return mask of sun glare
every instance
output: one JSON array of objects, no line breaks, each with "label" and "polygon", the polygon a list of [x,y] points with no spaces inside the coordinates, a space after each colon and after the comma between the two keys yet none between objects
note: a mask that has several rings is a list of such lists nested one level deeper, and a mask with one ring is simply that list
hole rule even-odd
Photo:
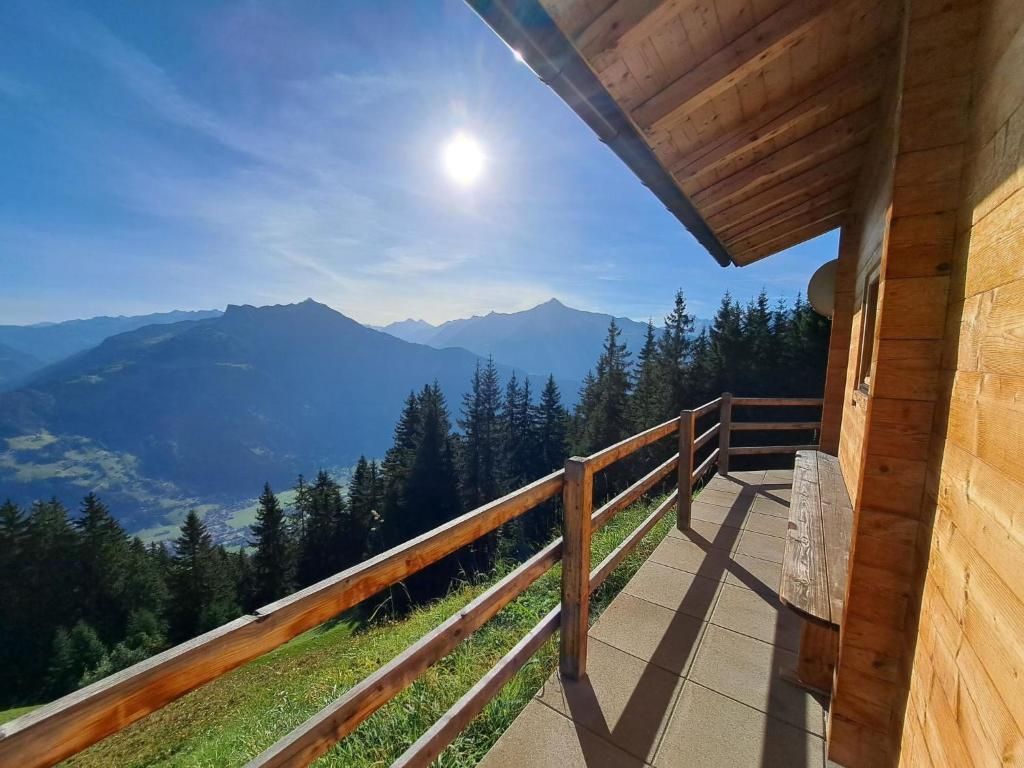
[{"label": "sun glare", "polygon": [[473,185],[479,178],[484,168],[485,162],[485,156],[479,143],[472,137],[464,133],[458,133],[445,145],[442,156],[444,168],[451,179],[461,186],[468,187]]}]

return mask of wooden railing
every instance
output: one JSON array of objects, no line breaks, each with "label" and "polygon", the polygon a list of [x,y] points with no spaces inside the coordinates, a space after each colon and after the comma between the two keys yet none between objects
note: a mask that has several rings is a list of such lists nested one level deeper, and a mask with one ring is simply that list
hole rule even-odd
[{"label": "wooden railing", "polygon": [[[737,398],[726,395],[591,455],[571,458],[562,469],[360,564],[0,726],[0,765],[47,766],[66,758],[213,679],[273,649],[458,550],[558,494],[563,494],[563,534],[436,628],[250,762],[250,767],[307,765],[346,736],[518,596],[558,562],[562,563],[561,604],[549,613],[394,764],[401,766],[427,766],[449,744],[556,630],[560,630],[560,670],[572,679],[585,675],[590,595],[675,504],[680,529],[689,528],[692,488],[715,464],[726,474],[730,455],[793,451],[804,446],[730,447],[730,432],[745,429],[813,429],[818,423],[731,423],[731,406],[817,406],[822,400]],[[637,451],[676,433],[679,451],[598,508],[593,510],[594,475]],[[676,471],[676,489],[607,557],[591,570],[590,535]],[[694,456],[718,434],[719,444],[694,468]],[[718,412],[719,422],[695,436],[697,421]]]}]

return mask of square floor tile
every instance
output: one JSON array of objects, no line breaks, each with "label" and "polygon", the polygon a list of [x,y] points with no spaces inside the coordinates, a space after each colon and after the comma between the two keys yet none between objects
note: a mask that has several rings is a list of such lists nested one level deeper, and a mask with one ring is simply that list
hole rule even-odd
[{"label": "square floor tile", "polygon": [[537,700],[532,700],[478,765],[482,768],[552,768],[642,768],[644,763],[583,727],[578,726],[561,714]]},{"label": "square floor tile", "polygon": [[756,557],[778,563],[782,563],[785,547],[785,539],[754,532],[748,529],[744,531],[736,550],[737,554],[744,554],[752,557]]},{"label": "square floor tile", "polygon": [[556,672],[537,696],[541,701],[634,756],[646,760],[652,757],[673,707],[683,679],[655,665],[647,663],[591,637],[588,646],[587,675],[579,681],[564,679]]},{"label": "square floor tile", "polygon": [[701,577],[685,571],[648,561],[637,572],[625,587],[624,591],[642,599],[669,609],[682,612],[705,621],[709,619],[721,586],[722,582]]},{"label": "square floor tile", "polygon": [[724,585],[711,618],[712,623],[735,631],[794,652],[798,651],[801,629],[801,621],[793,611],[783,606],[774,592],[759,593],[746,589]]},{"label": "square floor tile", "polygon": [[761,712],[694,683],[688,680],[682,692],[654,762],[656,768],[676,768],[687,765],[709,768],[772,768],[776,766],[788,768],[821,768],[825,752],[822,738],[780,721],[774,720]]},{"label": "square floor tile", "polygon": [[742,527],[744,521],[747,515],[747,509],[740,504],[733,507],[726,507],[702,502],[698,500],[693,502],[691,509],[691,519],[704,521],[712,524],[738,528]]},{"label": "square floor tile", "polygon": [[591,636],[616,648],[645,661],[649,661],[672,673],[682,676],[688,672],[705,625],[701,620],[640,599],[623,591],[615,599],[590,630]]},{"label": "square floor tile", "polygon": [[726,583],[760,592],[772,593],[777,595],[781,584],[781,564],[762,559],[733,553],[726,578]]},{"label": "square floor tile", "polygon": [[788,518],[763,514],[752,511],[748,514],[744,524],[744,528],[751,531],[784,539],[786,537],[788,529]]},{"label": "square floor tile", "polygon": [[719,490],[709,489],[703,489],[697,495],[695,500],[703,503],[730,508],[738,507],[743,511],[748,510],[754,497],[754,493],[746,493],[728,492]]},{"label": "square floor tile", "polygon": [[824,735],[823,707],[813,696],[780,677],[780,671],[792,669],[796,662],[796,654],[712,624],[707,628],[697,657],[690,672],[690,678],[702,685],[772,716],[818,735]]},{"label": "square floor tile", "polygon": [[790,507],[788,502],[768,496],[762,495],[755,497],[750,507],[750,512],[765,515],[779,517],[788,520]]},{"label": "square floor tile", "polygon": [[686,537],[665,537],[650,556],[648,560],[699,575],[712,580],[721,581],[725,579],[729,560],[729,553],[713,548],[700,546]]},{"label": "square floor tile", "polygon": [[730,552],[736,545],[740,537],[738,529],[709,522],[691,517],[690,525],[688,529],[681,531],[674,526],[667,535],[694,541],[699,544],[707,543],[710,547]]}]

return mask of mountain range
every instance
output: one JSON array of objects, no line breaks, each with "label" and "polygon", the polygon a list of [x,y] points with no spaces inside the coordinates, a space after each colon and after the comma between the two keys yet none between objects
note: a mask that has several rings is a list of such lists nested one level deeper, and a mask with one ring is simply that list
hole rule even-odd
[{"label": "mountain range", "polygon": [[[291,484],[298,473],[350,466],[362,454],[379,458],[390,444],[393,428],[408,392],[437,380],[455,414],[480,357],[461,348],[437,349],[407,342],[365,326],[311,299],[299,304],[267,307],[231,306],[218,317],[147,326],[108,338],[99,345],[39,371],[25,386],[0,394],[0,439],[6,440],[6,450],[0,452],[0,494],[24,503],[54,494],[70,501],[95,488],[117,509],[132,531],[152,525],[171,504],[224,503],[252,497],[266,480],[280,488]],[[578,382],[562,382],[567,395],[573,396]],[[507,379],[513,369],[499,365],[500,378]],[[544,382],[538,377],[532,382],[537,392]]]},{"label": "mountain range", "polygon": [[150,325],[174,323],[186,320],[196,320],[219,316],[220,310],[202,310],[198,311],[175,311],[135,316],[104,316],[87,319],[22,326],[14,325],[0,325],[0,389],[6,389],[24,380],[32,373],[48,365],[94,347],[109,337]]},{"label": "mountain range", "polygon": [[[554,298],[531,309],[513,313],[490,312],[486,315],[448,321],[436,326],[421,320],[409,319],[384,326],[381,330],[408,341],[425,344],[436,348],[461,347],[534,374],[552,374],[559,378],[581,380],[594,365],[601,351],[612,316],[569,308]],[[642,347],[647,325],[625,317],[616,317],[616,322],[622,333],[620,339],[635,357]]]},{"label": "mountain range", "polygon": [[[522,313],[495,313],[434,325],[413,319],[375,330],[311,299],[296,305],[229,306],[226,311],[174,312],[134,317],[108,317],[33,326],[0,326],[0,391],[0,442],[0,501],[7,496],[22,504],[55,495],[70,504],[92,489],[100,493],[130,530],[158,538],[171,534],[188,507],[200,509],[223,542],[244,536],[249,501],[267,480],[279,489],[290,486],[297,475],[325,468],[341,473],[362,455],[380,458],[391,443],[393,428],[408,393],[437,380],[455,419],[477,363],[493,355],[503,382],[515,371],[539,392],[549,372],[554,374],[566,405],[574,404],[580,383],[599,355],[611,316],[571,309],[554,299]],[[645,324],[617,317],[623,339],[634,353],[642,344]]]}]

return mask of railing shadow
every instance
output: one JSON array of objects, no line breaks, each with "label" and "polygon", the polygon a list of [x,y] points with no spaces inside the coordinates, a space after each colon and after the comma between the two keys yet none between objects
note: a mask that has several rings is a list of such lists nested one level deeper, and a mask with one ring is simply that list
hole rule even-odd
[{"label": "railing shadow", "polygon": [[[593,687],[586,677],[578,681],[562,680],[562,687],[571,718],[577,730],[586,729],[625,750],[642,762],[653,759],[662,725],[682,686],[681,680],[670,689],[659,683],[666,671],[654,662],[648,662],[614,727],[609,727]],[[687,669],[693,662],[706,625],[698,622],[709,622],[720,589],[711,590],[698,588],[700,578],[724,583],[727,572],[774,607],[779,605],[778,592],[731,558],[731,551],[744,531],[741,527],[722,523],[712,541],[704,537],[691,528],[683,533],[683,538],[704,550],[704,557],[693,575],[697,577],[674,611],[674,615],[651,659],[666,658],[687,659]],[[743,487],[725,517],[726,521],[743,523],[760,486],[736,480]],[[579,739],[586,765],[606,765],[608,756],[599,749],[593,740],[583,738]],[[776,644],[771,685],[788,684],[776,679],[780,650]],[[766,720],[766,728],[787,727],[770,715]],[[766,745],[773,734],[765,733]],[[766,756],[761,765],[771,765]],[[773,698],[769,690],[769,705]]]}]

